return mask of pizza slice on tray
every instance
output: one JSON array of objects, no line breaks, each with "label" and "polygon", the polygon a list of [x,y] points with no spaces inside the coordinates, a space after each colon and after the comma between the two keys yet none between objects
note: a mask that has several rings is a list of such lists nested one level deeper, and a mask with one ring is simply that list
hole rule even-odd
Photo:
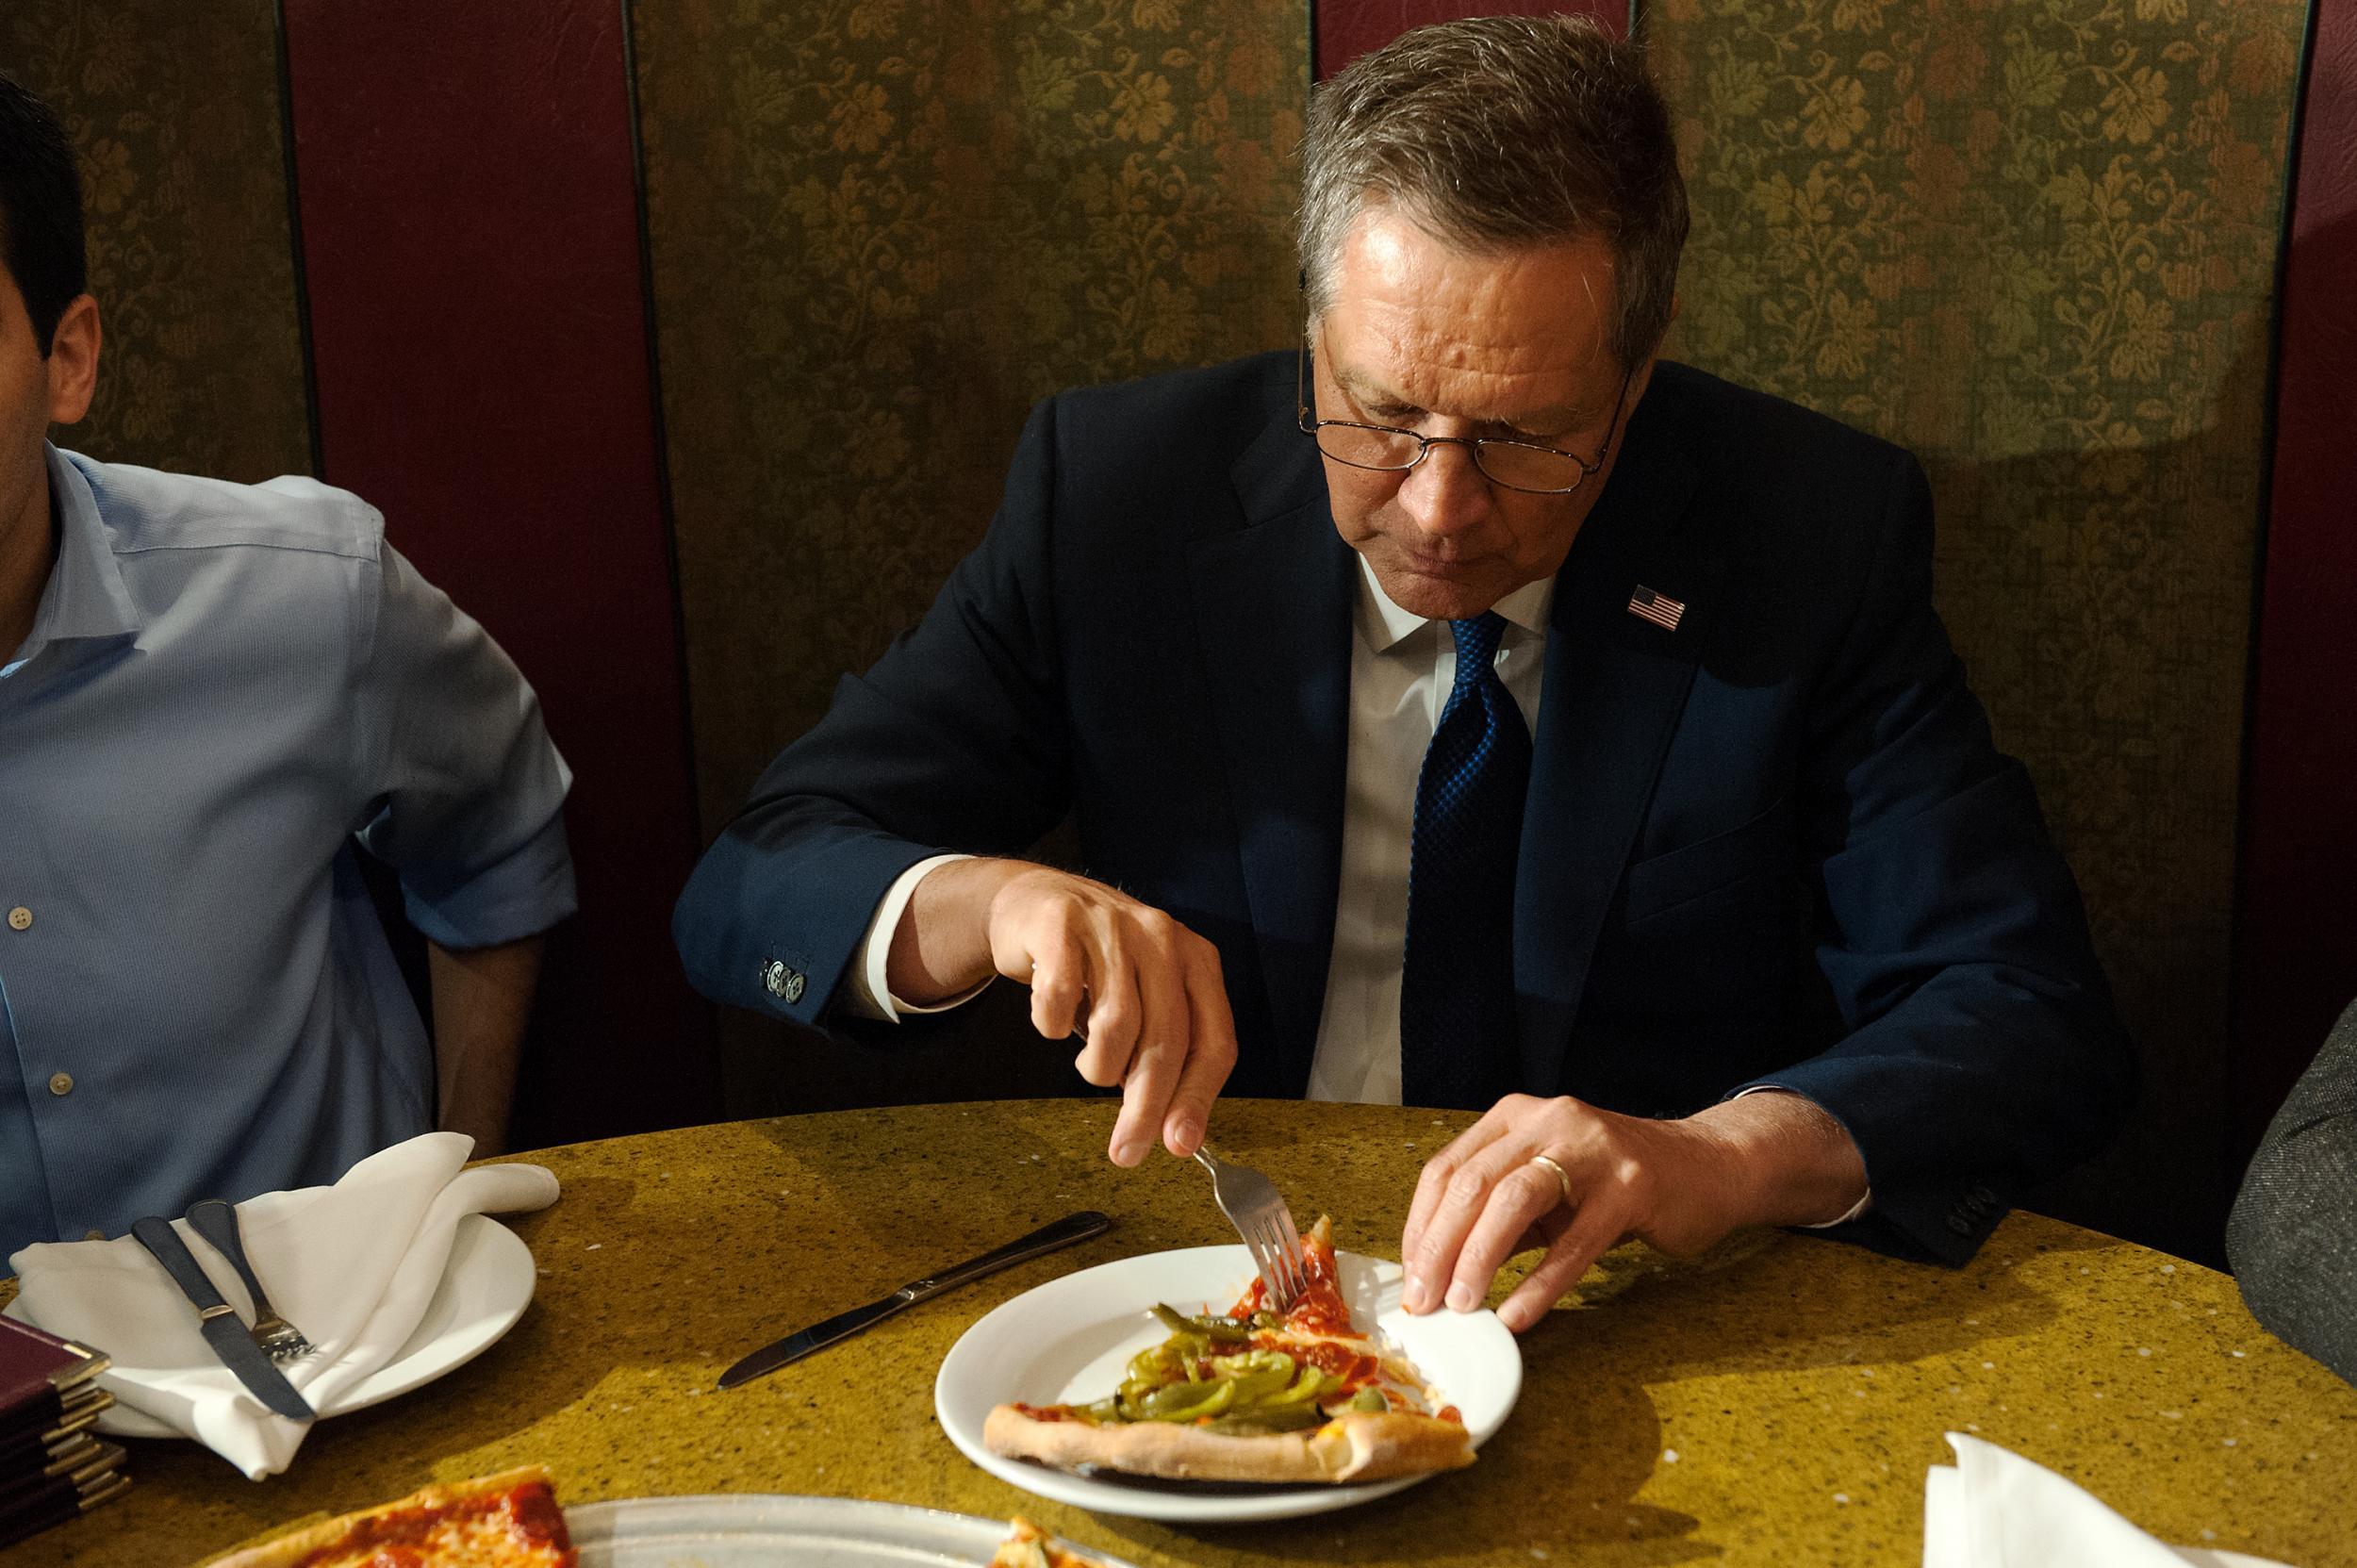
[{"label": "pizza slice on tray", "polygon": [[990,1568],[1106,1568],[1102,1560],[1068,1549],[1031,1521],[1019,1515],[1010,1520],[1010,1533],[992,1558]]},{"label": "pizza slice on tray", "polygon": [[576,1557],[547,1468],[532,1465],[479,1478],[428,1486],[402,1499],[338,1517],[215,1560],[209,1568],[376,1568],[395,1561],[406,1568],[575,1568]]},{"label": "pizza slice on tray", "polygon": [[1259,1279],[1226,1315],[1188,1316],[1164,1304],[1153,1307],[1170,1337],[1132,1358],[1117,1391],[1087,1405],[1000,1404],[986,1418],[982,1439],[994,1452],[1069,1469],[1092,1466],[1162,1477],[1294,1483],[1362,1481],[1460,1467],[1474,1462],[1474,1448],[1461,1419],[1405,1360],[1353,1325],[1340,1292],[1329,1218],[1322,1216],[1303,1241],[1310,1282],[1294,1305],[1281,1314],[1271,1310]]}]

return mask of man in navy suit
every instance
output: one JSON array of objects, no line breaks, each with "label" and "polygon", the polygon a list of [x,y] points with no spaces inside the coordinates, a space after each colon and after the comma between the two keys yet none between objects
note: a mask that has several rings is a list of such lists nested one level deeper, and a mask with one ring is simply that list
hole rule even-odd
[{"label": "man in navy suit", "polygon": [[[1961,1262],[2021,1189],[2092,1151],[2120,1114],[2134,1075],[2075,893],[2019,765],[2000,754],[1931,604],[1929,491],[1905,453],[1792,406],[1658,360],[1687,217],[1666,111],[1630,48],[1563,18],[1457,23],[1412,32],[1318,90],[1305,145],[1302,350],[1048,400],[1023,434],[998,518],[922,620],[778,759],[697,870],[674,923],[692,978],[713,997],[814,1024],[950,1005],[1001,975],[1027,984],[1043,1035],[1081,1034],[1080,1075],[1124,1090],[1112,1159],[1194,1150],[1220,1091],[1488,1108],[1424,1173],[1403,1240],[1409,1311],[1474,1306],[1513,1250],[1550,1248],[1501,1313],[1525,1329],[1624,1235],[1692,1251],[1743,1224],[1817,1225],[1889,1249]],[[1089,875],[1010,858],[1071,810]]]}]

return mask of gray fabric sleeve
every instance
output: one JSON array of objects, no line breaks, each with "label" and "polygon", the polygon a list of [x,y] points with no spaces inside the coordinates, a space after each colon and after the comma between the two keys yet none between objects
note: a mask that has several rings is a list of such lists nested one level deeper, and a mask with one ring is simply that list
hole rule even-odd
[{"label": "gray fabric sleeve", "polygon": [[2227,1228],[2227,1248],[2244,1300],[2264,1328],[2357,1384],[2357,1002],[2338,1021],[2320,1051],[2273,1119],[2247,1174]]}]

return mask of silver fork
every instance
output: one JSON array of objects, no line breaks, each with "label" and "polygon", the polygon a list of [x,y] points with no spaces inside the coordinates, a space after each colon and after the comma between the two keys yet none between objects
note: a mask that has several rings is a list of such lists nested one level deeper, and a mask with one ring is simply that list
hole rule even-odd
[{"label": "silver fork", "polygon": [[227,1259],[242,1281],[252,1301],[255,1319],[248,1331],[272,1362],[287,1362],[310,1353],[314,1347],[303,1333],[272,1309],[243,1248],[236,1209],[224,1200],[210,1197],[193,1204],[185,1216],[190,1227]]},{"label": "silver fork", "polygon": [[1220,1160],[1200,1146],[1194,1156],[1212,1174],[1215,1202],[1237,1230],[1252,1257],[1273,1304],[1279,1310],[1289,1308],[1308,1283],[1306,1258],[1294,1222],[1283,1197],[1264,1174]]}]

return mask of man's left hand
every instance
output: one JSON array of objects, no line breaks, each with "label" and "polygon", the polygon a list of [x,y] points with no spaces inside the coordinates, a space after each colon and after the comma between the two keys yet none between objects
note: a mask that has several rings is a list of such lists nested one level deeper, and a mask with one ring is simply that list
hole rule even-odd
[{"label": "man's left hand", "polygon": [[1689,1118],[1667,1121],[1612,1114],[1574,1099],[1508,1096],[1427,1164],[1419,1180],[1402,1241],[1407,1311],[1470,1310],[1485,1298],[1497,1270],[1516,1252],[1543,1245],[1547,1255],[1498,1310],[1501,1320],[1518,1333],[1536,1323],[1610,1246],[1632,1236],[1676,1256],[1696,1254],[1741,1225],[1818,1223],[1843,1215],[1867,1190],[1864,1162],[1841,1125],[1816,1104],[1792,1093],[1760,1093],[1715,1105]]}]

